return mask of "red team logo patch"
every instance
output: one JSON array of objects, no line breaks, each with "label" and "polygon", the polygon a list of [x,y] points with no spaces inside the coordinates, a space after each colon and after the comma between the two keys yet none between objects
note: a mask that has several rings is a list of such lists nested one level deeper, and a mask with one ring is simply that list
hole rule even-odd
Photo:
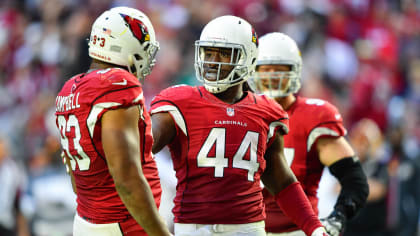
[{"label": "red team logo patch", "polygon": [[128,25],[130,29],[133,34],[140,42],[142,45],[145,41],[149,41],[150,39],[150,35],[149,35],[147,27],[145,26],[143,22],[138,19],[136,19],[127,15],[120,13],[120,14]]},{"label": "red team logo patch", "polygon": [[256,44],[257,48],[259,43],[257,34],[254,28],[252,28],[252,42]]}]

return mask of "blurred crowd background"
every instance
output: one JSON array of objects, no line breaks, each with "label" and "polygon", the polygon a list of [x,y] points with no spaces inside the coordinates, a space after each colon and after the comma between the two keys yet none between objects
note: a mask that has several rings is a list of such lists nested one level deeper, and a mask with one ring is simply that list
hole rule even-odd
[{"label": "blurred crowd background", "polygon": [[[16,229],[19,236],[38,235],[53,236],[70,235],[75,207],[75,198],[60,158],[60,145],[54,117],[55,95],[67,79],[88,69],[90,61],[87,44],[91,25],[97,16],[110,7],[123,5],[138,8],[150,16],[161,46],[153,73],[143,82],[147,101],[164,88],[181,83],[197,85],[194,68],[194,41],[198,39],[203,26],[215,17],[227,14],[243,17],[254,26],[259,36],[272,31],[279,31],[288,34],[298,42],[303,56],[303,86],[300,92],[303,96],[325,99],[338,106],[349,132],[348,138],[359,155],[369,179],[371,192],[367,206],[354,221],[349,223],[347,235],[418,236],[420,196],[420,0],[217,0],[209,1],[187,0],[131,0],[0,0],[0,233]],[[336,186],[327,173],[319,193],[321,197],[320,214],[327,214],[338,191]],[[168,157],[162,154],[157,160],[167,166]],[[164,177],[163,184],[175,185]]]}]

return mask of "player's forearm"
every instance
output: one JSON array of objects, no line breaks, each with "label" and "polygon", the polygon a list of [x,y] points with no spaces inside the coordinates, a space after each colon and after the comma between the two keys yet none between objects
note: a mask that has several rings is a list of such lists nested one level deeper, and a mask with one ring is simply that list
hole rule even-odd
[{"label": "player's forearm", "polygon": [[139,176],[135,178],[127,179],[122,178],[118,180],[114,180],[117,192],[127,208],[130,213],[133,217],[145,230],[149,235],[170,235],[166,225],[163,220],[160,216],[157,209],[156,205],[154,201],[153,195],[148,184],[146,180],[143,176]]},{"label": "player's forearm", "polygon": [[127,109],[122,109],[109,111],[104,114],[102,120],[102,141],[106,159],[110,173],[113,178],[116,189],[121,199],[132,216],[145,230],[150,235],[170,235],[166,226],[160,217],[149,186],[145,177],[143,177],[140,160],[140,149],[139,144],[140,142],[138,125],[139,115],[138,107],[132,107]]},{"label": "player's forearm", "polygon": [[329,167],[332,174],[337,178],[340,183],[341,187],[342,187],[335,206],[335,210],[340,211],[345,215],[347,219],[353,218],[357,213],[365,204],[367,198],[369,194],[369,187],[366,176],[360,163],[357,157],[353,156],[353,157],[344,158],[336,162]]},{"label": "player's forearm", "polygon": [[72,187],[74,193],[77,194],[77,189],[74,176],[72,171],[70,171],[69,175],[70,175]]},{"label": "player's forearm", "polygon": [[77,194],[77,190],[74,175],[71,166],[69,157],[63,152],[62,152],[61,156],[62,156],[64,164],[66,165],[66,171],[69,175],[71,179],[72,188],[74,193]]},{"label": "player's forearm", "polygon": [[279,174],[278,170],[277,172],[273,172],[272,168],[267,168],[264,172],[261,178],[265,187],[272,195],[276,195],[291,184],[297,181],[296,177],[295,176],[291,171],[291,170],[286,169],[281,172],[282,174],[281,176],[277,175]]},{"label": "player's forearm", "polygon": [[152,130],[154,142],[153,141],[152,152],[155,154],[162,150],[165,146],[172,142],[173,139],[175,138],[176,132],[175,124],[172,117],[168,112],[163,112],[165,113],[157,113],[152,115]]},{"label": "player's forearm", "polygon": [[299,182],[294,182],[277,194],[275,196],[276,201],[285,214],[287,216],[304,231],[306,235],[311,235],[318,228],[323,226],[314,212],[310,203],[303,191],[303,190]]},{"label": "player's forearm", "polygon": [[24,216],[23,217],[22,211],[21,213],[20,210],[17,213],[17,236],[28,236],[30,235],[30,231],[28,226],[28,222]]},{"label": "player's forearm", "polygon": [[[304,192],[299,182],[298,183],[292,171],[282,162],[278,162],[279,158],[277,160],[278,161],[270,162],[271,166],[268,166],[262,177],[263,182],[265,186],[275,197],[276,202],[287,216],[300,228],[304,231],[306,235],[312,235],[316,229],[317,229],[323,226],[314,212],[311,205]],[[274,169],[269,167],[275,165],[278,167]],[[281,166],[277,164],[283,163]]]}]

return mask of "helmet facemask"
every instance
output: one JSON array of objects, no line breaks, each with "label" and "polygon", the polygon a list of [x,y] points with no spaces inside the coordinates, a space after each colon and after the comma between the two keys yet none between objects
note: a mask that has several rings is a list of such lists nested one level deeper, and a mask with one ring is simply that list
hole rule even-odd
[{"label": "helmet facemask", "polygon": [[156,61],[155,57],[159,48],[159,45],[156,41],[154,44],[150,43],[144,47],[144,50],[143,57],[139,53],[135,53],[131,55],[128,55],[128,64],[129,62],[128,68],[129,72],[133,74],[138,78],[143,80],[146,76],[150,74],[156,62]]},{"label": "helmet facemask", "polygon": [[[232,16],[227,15],[215,18],[206,25],[201,32],[200,39],[195,42],[195,64],[196,76],[199,81],[203,83],[206,90],[212,93],[220,93],[225,91],[229,88],[240,84],[246,81],[255,70],[255,65],[258,53],[258,38],[255,31],[249,23],[240,17]],[[220,59],[211,59],[213,55],[206,55],[205,50],[210,49],[219,50]],[[229,55],[228,59],[224,57]]]},{"label": "helmet facemask", "polygon": [[[199,81],[203,82],[207,90],[213,93],[220,93],[235,85],[239,84],[245,81],[244,79],[248,74],[248,66],[245,64],[247,55],[242,45],[230,43],[226,43],[207,41],[202,41],[198,40],[195,44],[195,60],[196,74]],[[210,54],[218,54],[225,58],[225,60],[221,59],[217,61],[214,60],[214,56]]]},{"label": "helmet facemask", "polygon": [[289,66],[291,69],[288,71],[260,71],[258,68],[264,64],[257,66],[257,71],[253,77],[253,81],[255,88],[258,93],[264,94],[272,98],[281,97],[285,97],[298,91],[300,87],[300,76],[298,71],[300,71],[297,64],[290,64],[278,62],[270,65],[280,65]]},{"label": "helmet facemask", "polygon": [[293,93],[297,93],[301,86],[302,59],[300,51],[295,41],[288,36],[282,33],[275,32],[264,35],[260,38],[259,53],[257,59],[257,69],[255,74],[251,80],[257,93],[262,93],[272,98],[285,97]]}]

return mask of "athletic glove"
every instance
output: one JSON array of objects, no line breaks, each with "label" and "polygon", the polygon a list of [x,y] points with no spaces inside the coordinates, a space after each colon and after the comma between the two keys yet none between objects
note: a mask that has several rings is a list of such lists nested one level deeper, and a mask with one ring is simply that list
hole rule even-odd
[{"label": "athletic glove", "polygon": [[338,211],[333,211],[328,217],[320,220],[321,222],[324,226],[328,234],[332,236],[341,236],[344,231],[344,227],[346,222],[346,218],[345,215]]},{"label": "athletic glove", "polygon": [[316,228],[312,233],[311,236],[329,236],[331,235],[327,234],[324,228],[325,227],[320,227]]}]

